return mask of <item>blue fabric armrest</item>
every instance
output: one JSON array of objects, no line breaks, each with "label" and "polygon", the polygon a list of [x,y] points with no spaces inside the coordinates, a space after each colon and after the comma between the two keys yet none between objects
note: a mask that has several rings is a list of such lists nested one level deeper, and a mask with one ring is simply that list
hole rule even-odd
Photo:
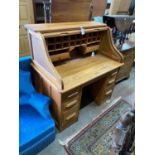
[{"label": "blue fabric armrest", "polygon": [[44,118],[48,118],[51,117],[50,114],[49,109],[49,105],[51,102],[50,98],[46,96],[36,92],[36,91],[33,86],[31,78],[31,75],[29,71],[24,71],[20,69],[19,74],[19,88],[20,100],[19,98],[20,103],[18,104],[23,105],[29,105],[39,112]]},{"label": "blue fabric armrest", "polygon": [[30,95],[21,93],[19,93],[19,105],[22,106],[20,105],[25,105],[29,104],[29,101]]},{"label": "blue fabric armrest", "polygon": [[31,76],[30,72],[21,70],[19,70],[19,92],[21,93],[30,94],[34,92],[35,92],[35,90],[32,84]]},{"label": "blue fabric armrest", "polygon": [[51,116],[49,110],[49,106],[52,102],[50,98],[42,94],[38,93],[35,93],[31,94],[29,101],[29,104],[35,109],[45,118],[51,118]]},{"label": "blue fabric armrest", "polygon": [[21,57],[19,60],[19,69],[21,69],[25,71],[30,71],[31,69],[31,64],[30,66],[31,62],[31,58],[32,60],[31,56],[27,56],[25,57]]}]

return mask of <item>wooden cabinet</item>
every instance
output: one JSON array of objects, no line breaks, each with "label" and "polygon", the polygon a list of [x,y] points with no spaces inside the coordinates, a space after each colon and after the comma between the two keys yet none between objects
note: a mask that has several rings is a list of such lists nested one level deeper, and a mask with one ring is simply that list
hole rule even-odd
[{"label": "wooden cabinet", "polygon": [[25,24],[34,23],[33,15],[32,2],[31,0],[20,0],[19,3],[19,56],[22,56],[29,55],[30,52],[29,49],[27,34],[24,27]]},{"label": "wooden cabinet", "polygon": [[127,43],[126,41],[121,50],[121,52],[124,57],[124,64],[120,69],[117,76],[117,80],[116,80],[117,82],[129,77],[130,75],[130,74],[132,67],[133,64],[135,59],[135,48],[134,43],[130,43],[129,40]]},{"label": "wooden cabinet", "polygon": [[34,15],[35,23],[50,23],[51,21],[51,13],[52,15],[51,10],[51,3],[53,3],[53,1],[51,0],[33,0]]},{"label": "wooden cabinet", "polygon": [[129,13],[129,9],[131,2],[131,0],[112,0],[111,5],[109,11],[109,15],[113,15],[120,14],[124,15]]},{"label": "wooden cabinet", "polygon": [[93,1],[89,0],[78,0],[74,1],[68,0],[52,0],[52,22],[65,22],[86,21],[91,20],[91,2]]},{"label": "wooden cabinet", "polygon": [[107,5],[107,0],[78,0],[74,1],[68,0],[52,0],[52,23],[55,22],[68,22],[73,21],[71,22],[84,21],[91,21],[94,16],[103,16]]},{"label": "wooden cabinet", "polygon": [[33,0],[34,15],[35,23],[45,23],[44,10],[44,5],[43,0]]},{"label": "wooden cabinet", "polygon": [[57,127],[61,130],[66,128],[73,123],[78,120],[79,110],[80,108],[82,91],[85,86],[91,85],[91,92],[95,102],[98,105],[102,104],[111,97],[117,74],[119,69],[123,64],[123,57],[119,51],[115,48],[112,42],[111,31],[109,27],[104,24],[93,22],[68,22],[66,23],[40,24],[30,24],[25,26],[29,33],[30,44],[32,51],[32,58],[33,76],[35,85],[37,90],[42,93],[51,97],[53,101],[52,108],[52,114],[56,121]]}]

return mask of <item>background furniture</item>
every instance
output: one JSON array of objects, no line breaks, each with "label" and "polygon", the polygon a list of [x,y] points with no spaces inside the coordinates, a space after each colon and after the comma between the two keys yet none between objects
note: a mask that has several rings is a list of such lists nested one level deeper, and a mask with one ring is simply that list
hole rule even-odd
[{"label": "background furniture", "polygon": [[117,82],[122,80],[126,78],[129,78],[130,74],[135,58],[135,47],[134,43],[130,41],[126,41],[123,45],[121,49],[120,50],[120,51],[124,57],[124,64],[120,69],[117,76],[116,80]]},{"label": "background furniture", "polygon": [[135,15],[135,0],[131,0],[130,7],[129,8],[129,12],[128,10],[129,14],[130,15]]},{"label": "background furniture", "polygon": [[32,84],[31,77],[31,68],[30,64],[31,62],[31,58],[29,57],[24,57],[19,59],[19,70],[20,68],[19,75],[19,149],[20,155],[26,155],[35,154],[40,151],[53,141],[54,141],[55,137],[55,124],[50,114],[49,109],[49,105],[51,104],[51,100],[50,98],[36,92]]},{"label": "background furniture", "polygon": [[96,16],[103,16],[106,8],[107,6],[107,0],[92,0],[92,18]]},{"label": "background furniture", "polygon": [[47,5],[45,6],[51,7],[51,22],[64,22],[83,21],[87,21],[91,20],[94,16],[103,16],[106,8],[107,2],[107,0],[82,0],[72,1],[66,0],[68,1],[58,0],[53,0],[51,6],[51,2],[49,3],[47,3],[51,0],[33,0],[34,8],[35,19],[35,23],[45,23],[44,3],[45,1]]},{"label": "background furniture", "polygon": [[38,25],[34,24],[26,25],[26,29],[30,30],[28,35],[29,35],[31,42],[30,46],[31,46],[32,57],[33,61],[32,65],[33,69],[33,74],[35,85],[38,91],[43,93],[49,96],[53,99],[54,103],[52,106],[53,110],[52,113],[55,118],[57,125],[60,130],[64,129],[76,121],[77,121],[79,113],[81,99],[82,89],[87,86],[91,86],[90,90],[95,102],[99,105],[103,103],[111,97],[117,74],[119,69],[123,64],[123,56],[119,52],[114,46],[112,42],[111,31],[108,27],[104,24],[93,22],[67,22],[65,23],[42,24]]},{"label": "background furniture", "polygon": [[130,73],[135,57],[135,45],[134,40],[130,41],[129,35],[135,32],[134,22],[132,21],[136,18],[134,16],[124,15],[105,15],[104,18],[104,22],[109,26],[112,28],[113,39],[116,46],[120,51],[123,54],[124,58],[124,64],[120,69],[117,76],[117,82],[121,80],[129,77]]},{"label": "background furniture", "polygon": [[52,1],[50,0],[33,0],[34,15],[35,23],[50,23],[51,21],[51,16],[52,12],[51,11],[51,7]]},{"label": "background furniture", "polygon": [[34,19],[33,10],[32,0],[19,0],[19,55],[20,57],[23,56],[29,55],[30,50],[29,49],[27,34],[24,28],[24,26],[25,24],[34,23]]},{"label": "background furniture", "polygon": [[[134,28],[131,28],[132,23],[135,18],[134,16],[124,15],[105,15],[104,18],[104,23],[105,23],[112,28],[113,39],[115,44],[117,47],[117,48],[121,47],[124,42],[124,41],[128,39],[128,36],[127,35],[132,33],[136,31],[135,30]],[[118,40],[118,44],[117,42]]]},{"label": "background furniture", "polygon": [[52,23],[55,22],[66,22],[83,21],[89,21],[91,18],[91,1],[93,0],[78,0],[74,1],[66,0],[52,0]]},{"label": "background furniture", "polygon": [[109,11],[109,15],[115,15],[119,14],[126,15],[129,13],[129,8],[132,0],[112,0],[111,3]]}]

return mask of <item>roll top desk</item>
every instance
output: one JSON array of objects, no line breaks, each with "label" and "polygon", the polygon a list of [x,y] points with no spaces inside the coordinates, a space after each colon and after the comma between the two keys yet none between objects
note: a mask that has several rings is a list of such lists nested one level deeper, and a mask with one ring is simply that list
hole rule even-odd
[{"label": "roll top desk", "polygon": [[35,86],[38,91],[42,93],[51,97],[54,103],[52,105],[52,114],[55,119],[57,126],[60,131],[66,128],[78,120],[82,91],[83,87],[91,84],[91,90],[90,90],[96,104],[99,105],[103,103],[110,98],[112,93],[116,78],[119,69],[123,64],[123,57],[119,51],[114,47],[112,40],[111,31],[109,27],[104,24],[93,22],[68,22],[66,23],[38,24],[33,24],[25,25],[26,30],[27,29],[32,58],[33,77]]}]

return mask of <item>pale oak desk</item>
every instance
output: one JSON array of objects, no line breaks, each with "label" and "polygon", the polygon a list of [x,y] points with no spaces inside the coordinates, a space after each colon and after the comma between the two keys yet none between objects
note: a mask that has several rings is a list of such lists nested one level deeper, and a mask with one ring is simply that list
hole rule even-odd
[{"label": "pale oak desk", "polygon": [[73,123],[78,120],[79,111],[80,107],[81,97],[83,87],[91,84],[91,92],[95,102],[99,105],[104,102],[111,97],[112,92],[115,82],[117,74],[119,69],[123,64],[123,57],[121,53],[115,48],[112,42],[111,31],[109,27],[104,24],[93,22],[69,22],[65,23],[41,24],[33,24],[25,26],[27,30],[29,38],[29,43],[30,45],[32,58],[33,76],[36,88],[40,92],[51,97],[53,99],[52,110],[52,114],[56,121],[59,130],[63,130]]}]

